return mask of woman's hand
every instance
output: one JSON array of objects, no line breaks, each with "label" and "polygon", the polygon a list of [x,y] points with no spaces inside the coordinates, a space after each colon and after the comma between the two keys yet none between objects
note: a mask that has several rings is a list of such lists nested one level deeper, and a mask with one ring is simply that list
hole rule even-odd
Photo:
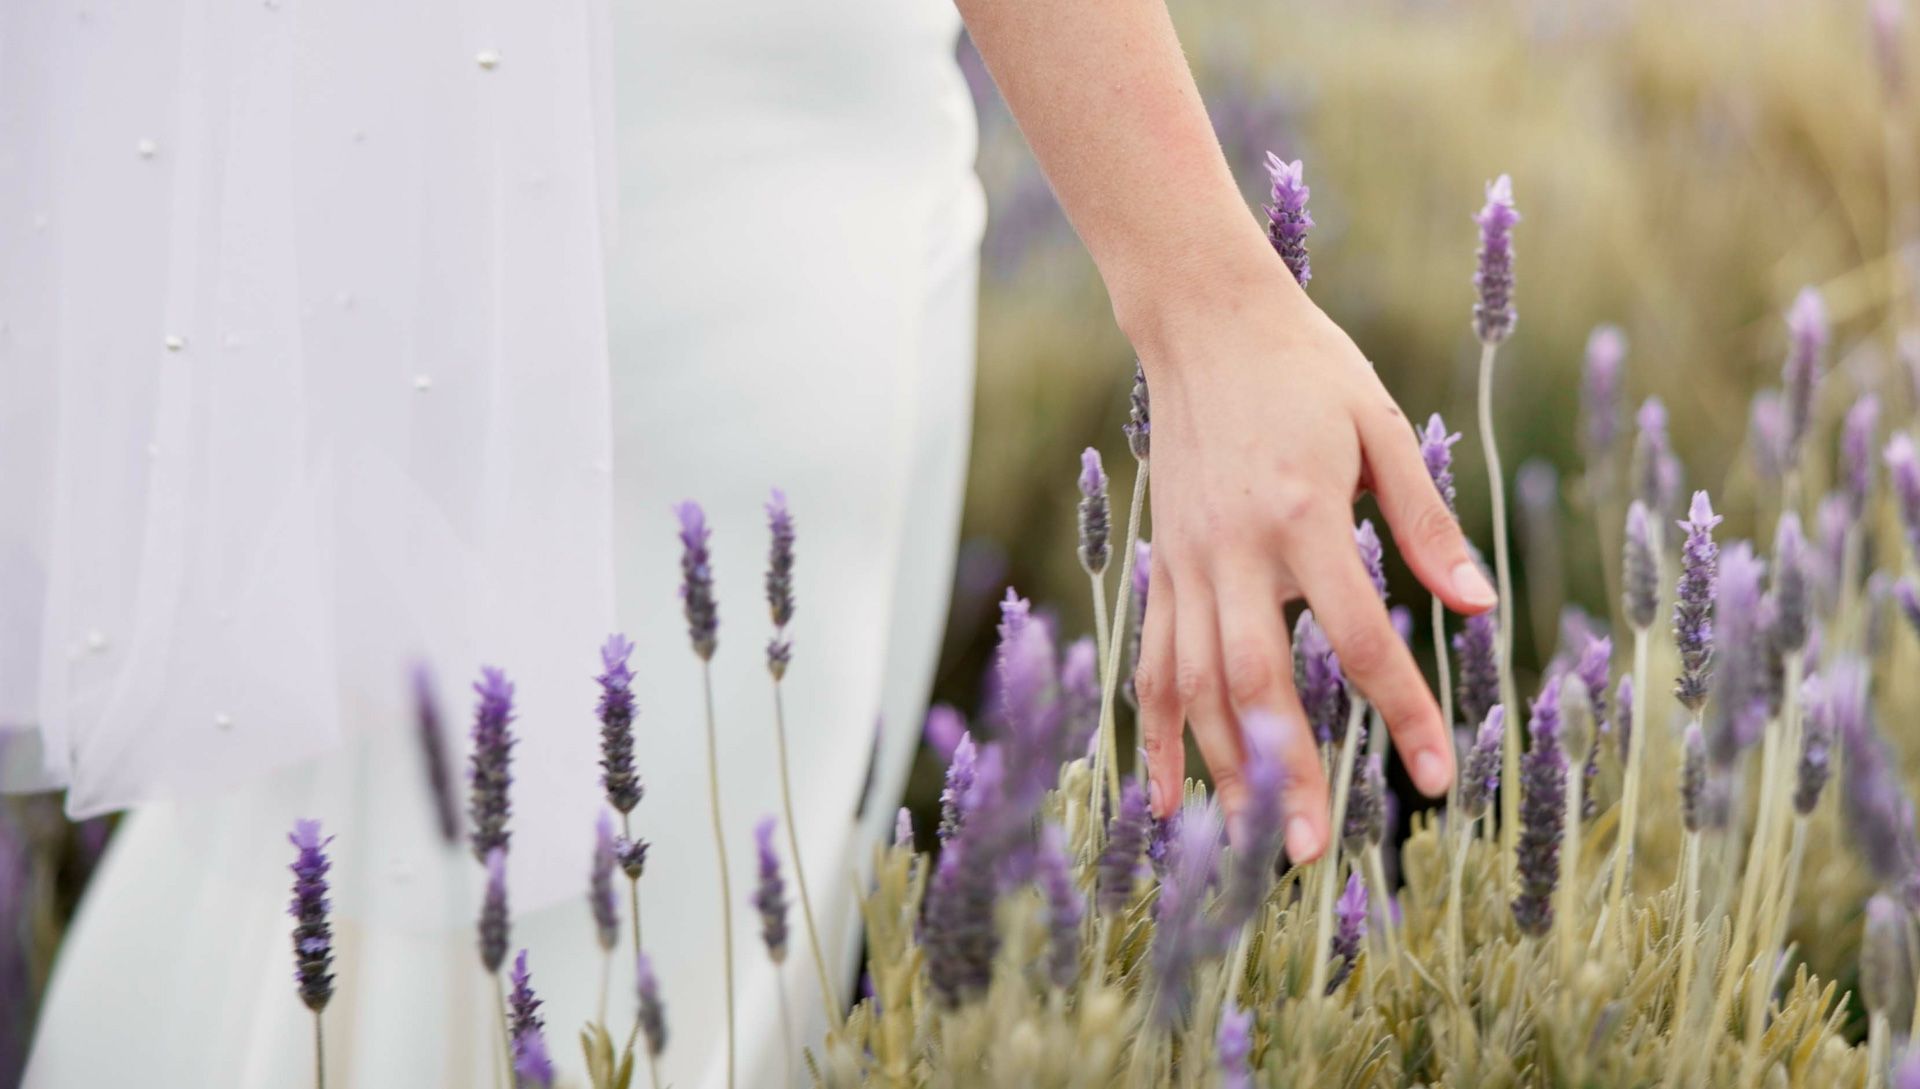
[{"label": "woman's hand", "polygon": [[1361,489],[1375,493],[1398,547],[1419,580],[1455,612],[1480,613],[1496,604],[1495,592],[1472,560],[1459,528],[1430,480],[1409,423],[1352,341],[1308,299],[1269,251],[1242,261],[1239,275],[1207,277],[1207,290],[1146,292],[1144,306],[1117,308],[1142,357],[1151,395],[1151,492],[1154,549],[1149,602],[1135,680],[1155,813],[1164,816],[1178,806],[1184,772],[1183,723],[1188,723],[1229,816],[1243,806],[1241,714],[1254,708],[1274,712],[1287,724],[1281,753],[1289,784],[1283,802],[1286,849],[1295,862],[1316,858],[1328,843],[1328,787],[1295,684],[1284,605],[1304,596],[1324,629],[1348,678],[1382,714],[1415,784],[1429,796],[1445,792],[1454,772],[1449,732],[1408,648],[1396,632],[1356,550],[1352,504]]}]

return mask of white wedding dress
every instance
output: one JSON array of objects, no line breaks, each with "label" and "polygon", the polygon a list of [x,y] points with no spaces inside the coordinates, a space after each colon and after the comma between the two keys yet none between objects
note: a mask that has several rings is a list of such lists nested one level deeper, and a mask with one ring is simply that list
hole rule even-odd
[{"label": "white wedding dress", "polygon": [[[802,1042],[818,1040],[824,1017],[798,913],[784,974],[769,967],[750,907],[753,822],[779,810],[762,586],[767,490],[786,490],[799,526],[794,662],[784,689],[802,847],[836,987],[851,991],[858,946],[853,877],[892,824],[945,620],[970,422],[977,250],[984,210],[972,170],[973,114],[952,50],[958,22],[943,0],[725,0],[632,4],[439,0],[407,5],[281,0],[51,1],[0,6],[0,781],[12,789],[66,788],[74,816],[130,808],[59,957],[25,1083],[34,1089],[123,1085],[280,1089],[312,1080],[312,1022],[291,984],[286,833],[295,817],[320,817],[333,840],[339,990],[324,1016],[330,1086],[496,1085],[495,999],[474,952],[480,870],[465,848],[439,842],[408,705],[407,666],[428,659],[461,750],[480,664],[505,667],[520,695],[510,873],[514,949],[527,948],[563,1085],[585,1085],[576,1032],[600,1003],[602,962],[584,899],[598,788],[596,647],[612,629],[635,638],[638,762],[648,791],[633,817],[653,846],[642,888],[644,936],[668,1005],[663,1083],[725,1085],[720,893],[709,825],[699,675],[680,614],[674,500],[699,499],[711,519],[721,622],[714,672],[736,961],[738,1086],[783,1086],[799,1072],[781,1039],[777,985],[792,1001]],[[607,1010],[618,1034],[633,1023],[632,952],[623,919]],[[868,811],[855,817],[878,721],[883,723]]]}]

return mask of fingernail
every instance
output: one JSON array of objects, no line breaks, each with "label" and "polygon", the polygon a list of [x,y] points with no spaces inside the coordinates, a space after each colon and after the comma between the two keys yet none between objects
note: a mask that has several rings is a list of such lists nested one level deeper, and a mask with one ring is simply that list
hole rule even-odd
[{"label": "fingernail", "polygon": [[1286,827],[1285,842],[1287,856],[1296,863],[1310,860],[1318,855],[1320,848],[1319,837],[1315,834],[1311,822],[1304,816],[1296,816],[1288,820]]},{"label": "fingernail", "polygon": [[1469,560],[1463,560],[1453,568],[1452,581],[1455,591],[1464,602],[1477,607],[1486,607],[1497,603],[1496,591],[1476,564]]},{"label": "fingernail", "polygon": [[1437,750],[1429,749],[1416,754],[1412,768],[1412,776],[1421,791],[1432,798],[1444,793],[1449,785],[1450,775],[1447,761]]}]

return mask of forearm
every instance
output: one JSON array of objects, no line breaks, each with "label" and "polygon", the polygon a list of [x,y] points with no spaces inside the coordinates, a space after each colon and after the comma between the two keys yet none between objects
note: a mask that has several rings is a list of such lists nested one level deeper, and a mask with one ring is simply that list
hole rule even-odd
[{"label": "forearm", "polygon": [[1162,0],[957,0],[974,41],[1105,281],[1120,325],[1143,351],[1189,308],[1228,304],[1253,292],[1273,291],[1275,302],[1304,297],[1271,248],[1234,184]]}]

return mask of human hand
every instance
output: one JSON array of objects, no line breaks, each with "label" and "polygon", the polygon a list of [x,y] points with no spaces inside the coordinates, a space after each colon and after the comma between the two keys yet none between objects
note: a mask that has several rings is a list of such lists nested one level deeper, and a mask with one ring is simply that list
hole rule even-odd
[{"label": "human hand", "polygon": [[1242,713],[1262,708],[1288,723],[1279,750],[1288,785],[1282,803],[1287,854],[1298,863],[1318,857],[1328,841],[1328,786],[1295,684],[1284,605],[1304,596],[1339,657],[1346,676],[1381,713],[1417,788],[1434,797],[1447,790],[1454,772],[1450,734],[1409,650],[1396,633],[1355,548],[1352,503],[1362,490],[1374,492],[1398,547],[1418,579],[1453,611],[1475,615],[1496,605],[1496,593],[1471,558],[1459,527],[1430,480],[1409,423],[1351,339],[1309,301],[1276,260],[1268,258],[1191,296],[1154,305],[1150,319],[1122,313],[1147,373],[1152,405],[1151,472],[1154,551],[1136,682],[1153,809],[1163,817],[1178,807],[1184,772],[1183,726],[1188,722],[1230,819],[1244,804]]}]

